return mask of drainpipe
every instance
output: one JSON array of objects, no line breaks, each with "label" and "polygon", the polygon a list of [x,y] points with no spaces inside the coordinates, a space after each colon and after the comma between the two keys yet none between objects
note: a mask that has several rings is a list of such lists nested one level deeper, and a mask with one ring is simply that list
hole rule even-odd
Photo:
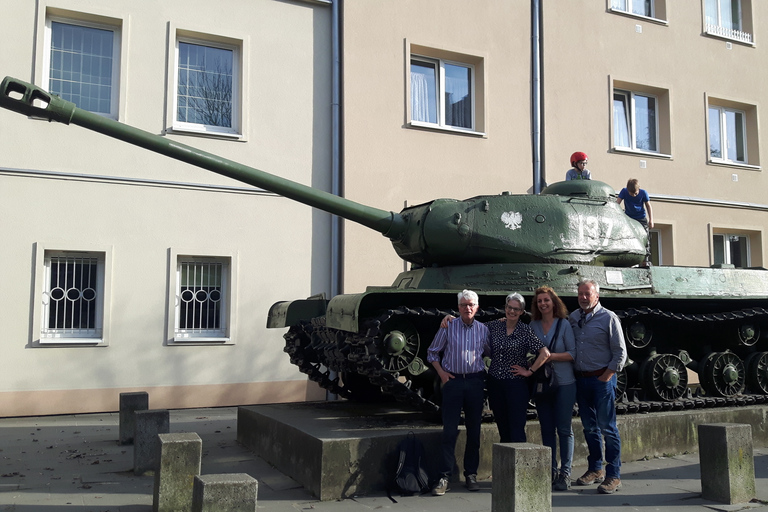
[{"label": "drainpipe", "polygon": [[[332,137],[332,155],[331,168],[332,174],[331,193],[338,196],[342,196],[341,177],[341,129],[340,102],[341,82],[340,19],[340,7],[341,0],[332,0],[331,5],[332,89],[332,125],[331,129]],[[335,215],[331,215],[331,243],[330,296],[333,297],[341,293],[342,281],[342,219]],[[328,391],[325,396],[327,400],[332,401],[338,399],[337,395]],[[331,371],[328,377],[332,380],[338,377],[336,371]]]},{"label": "drainpipe", "polygon": [[540,38],[541,20],[541,0],[531,0],[531,65],[532,79],[531,83],[532,117],[532,145],[533,167],[533,194],[540,194],[545,184],[544,173],[542,168],[541,153],[541,98],[542,94],[541,73],[541,42]]}]

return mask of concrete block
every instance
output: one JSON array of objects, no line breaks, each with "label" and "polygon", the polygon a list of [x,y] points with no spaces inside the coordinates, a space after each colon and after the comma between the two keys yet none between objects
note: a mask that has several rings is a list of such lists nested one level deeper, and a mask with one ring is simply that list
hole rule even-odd
[{"label": "concrete block", "polygon": [[750,502],[756,495],[754,462],[751,426],[747,424],[720,423],[718,424],[702,424],[698,425],[702,497],[709,500],[730,504]]},{"label": "concrete block", "polygon": [[158,435],[170,433],[170,416],[168,410],[134,411],[135,419],[134,448],[134,474],[138,475],[142,475],[151,471],[155,471],[159,456],[160,443]]},{"label": "concrete block", "polygon": [[551,511],[551,452],[549,447],[527,443],[497,443],[493,445],[492,478],[494,483],[504,483],[492,486],[492,512],[546,512]]},{"label": "concrete block", "polygon": [[170,434],[159,434],[159,461],[155,474],[153,502],[153,512],[167,512],[186,511],[191,509],[194,479],[201,471],[202,447],[202,439],[195,433],[174,433]]},{"label": "concrete block", "polygon": [[149,397],[147,392],[133,392],[129,393],[120,393],[119,398],[119,445],[126,445],[132,444],[134,439],[135,424],[134,411],[149,410]]},{"label": "concrete block", "polygon": [[257,507],[258,481],[247,474],[239,473],[237,474],[220,474],[195,476],[191,512],[255,512]]}]

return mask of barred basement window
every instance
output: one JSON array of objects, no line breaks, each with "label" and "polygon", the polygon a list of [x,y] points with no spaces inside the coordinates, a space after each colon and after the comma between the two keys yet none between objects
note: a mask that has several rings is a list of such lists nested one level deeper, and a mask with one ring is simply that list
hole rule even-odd
[{"label": "barred basement window", "polygon": [[99,342],[102,335],[103,291],[104,276],[103,259],[94,254],[60,253],[47,253],[45,259],[45,290],[43,294],[44,321],[41,334],[41,343],[50,342],[55,338],[57,342],[75,342],[79,340],[87,342]]},{"label": "barred basement window", "polygon": [[218,341],[227,336],[226,313],[228,305],[226,301],[228,276],[228,262],[206,258],[180,257],[177,270],[176,324],[175,337],[185,341]]}]

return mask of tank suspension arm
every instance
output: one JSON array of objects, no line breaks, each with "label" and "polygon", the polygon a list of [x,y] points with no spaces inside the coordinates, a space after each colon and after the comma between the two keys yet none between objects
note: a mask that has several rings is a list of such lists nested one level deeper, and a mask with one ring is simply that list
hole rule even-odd
[{"label": "tank suspension arm", "polygon": [[74,124],[193,165],[272,192],[361,224],[374,230],[393,240],[401,240],[406,230],[408,222],[401,214],[371,207],[301,184],[262,171],[171,140],[76,107],[74,103],[64,100],[33,85],[7,76],[0,85],[0,107],[32,117],[69,124]]}]

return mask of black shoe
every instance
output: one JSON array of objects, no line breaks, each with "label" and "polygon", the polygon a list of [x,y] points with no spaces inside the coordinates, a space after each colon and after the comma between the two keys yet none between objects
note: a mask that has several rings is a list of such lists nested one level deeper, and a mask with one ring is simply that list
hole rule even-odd
[{"label": "black shoe", "polygon": [[478,482],[477,481],[477,475],[475,474],[471,474],[466,476],[466,486],[469,491],[478,491],[480,490],[480,486]]},{"label": "black shoe", "polygon": [[566,491],[571,489],[571,480],[570,476],[560,473],[557,478],[554,484],[554,490],[559,491]]}]

